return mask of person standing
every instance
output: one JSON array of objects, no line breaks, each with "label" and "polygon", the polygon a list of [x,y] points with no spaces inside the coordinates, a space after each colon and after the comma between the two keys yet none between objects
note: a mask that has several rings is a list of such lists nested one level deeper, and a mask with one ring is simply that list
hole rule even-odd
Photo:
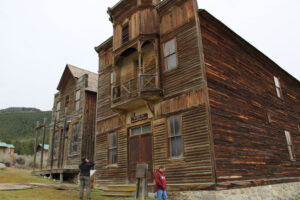
[{"label": "person standing", "polygon": [[166,179],[164,174],[165,168],[164,166],[160,166],[159,169],[157,169],[155,176],[155,180],[156,200],[161,200],[162,197],[163,199],[164,200],[168,200],[167,194],[166,191],[167,186],[166,183]]},{"label": "person standing", "polygon": [[79,163],[80,175],[80,200],[83,200],[84,190],[85,187],[86,189],[86,195],[88,200],[91,200],[90,192],[91,188],[91,184],[90,173],[91,168],[94,166],[94,163],[89,161],[87,158],[82,158],[82,161],[80,165]]}]

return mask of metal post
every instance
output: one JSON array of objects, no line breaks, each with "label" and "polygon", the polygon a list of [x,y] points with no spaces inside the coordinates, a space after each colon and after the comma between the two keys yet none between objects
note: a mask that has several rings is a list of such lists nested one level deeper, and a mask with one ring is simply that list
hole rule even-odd
[{"label": "metal post", "polygon": [[45,140],[46,126],[46,120],[48,119],[44,118],[43,129],[42,145],[41,157],[40,164],[40,171],[42,171],[43,165],[43,160],[44,150]]},{"label": "metal post", "polygon": [[33,167],[33,171],[35,171],[36,163],[36,155],[37,151],[36,148],[37,150],[38,136],[39,122],[38,120],[36,123],[36,129],[35,138],[34,153],[34,158]]},{"label": "metal post", "polygon": [[64,154],[65,139],[66,131],[67,114],[67,112],[68,108],[66,106],[65,110],[64,119],[63,134],[62,148],[61,155],[61,168],[63,168]]}]

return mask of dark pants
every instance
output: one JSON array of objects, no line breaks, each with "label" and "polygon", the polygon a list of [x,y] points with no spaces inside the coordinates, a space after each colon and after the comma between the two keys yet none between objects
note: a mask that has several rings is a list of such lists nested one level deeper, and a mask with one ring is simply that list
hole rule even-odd
[{"label": "dark pants", "polygon": [[80,176],[80,200],[84,199],[83,198],[84,192],[84,188],[86,188],[86,195],[88,200],[90,200],[91,199],[90,194],[91,186],[90,182],[91,184],[91,180],[89,176]]}]

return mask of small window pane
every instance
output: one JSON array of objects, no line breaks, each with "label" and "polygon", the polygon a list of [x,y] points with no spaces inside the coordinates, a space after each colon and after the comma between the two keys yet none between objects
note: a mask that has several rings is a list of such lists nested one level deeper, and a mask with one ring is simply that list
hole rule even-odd
[{"label": "small window pane", "polygon": [[180,156],[182,153],[182,141],[181,137],[176,137],[177,149],[177,156]]},{"label": "small window pane", "polygon": [[288,146],[289,156],[290,154],[290,160],[294,160],[292,149],[292,147],[290,146]]},{"label": "small window pane", "polygon": [[114,149],[113,154],[113,160],[114,162],[112,163],[117,163],[117,149]]},{"label": "small window pane", "polygon": [[132,136],[141,134],[141,127],[136,127],[131,129],[131,134]]},{"label": "small window pane", "polygon": [[276,88],[276,92],[278,97],[281,97],[280,88]]},{"label": "small window pane", "polygon": [[173,138],[171,138],[170,142],[171,140],[171,156],[174,157],[176,156],[176,151],[175,147],[176,149],[175,144],[175,137]]},{"label": "small window pane", "polygon": [[279,80],[278,78],[274,76],[274,80],[275,84],[276,87],[280,87]]},{"label": "small window pane", "polygon": [[164,46],[164,56],[166,57],[170,54],[169,50],[169,46],[168,43],[165,43]]},{"label": "small window pane", "polygon": [[291,142],[290,133],[287,131],[285,131],[285,134],[287,142],[288,145],[292,145]]},{"label": "small window pane", "polygon": [[80,99],[80,90],[79,90],[77,91],[76,92],[76,101]]},{"label": "small window pane", "polygon": [[175,126],[175,134],[176,136],[180,135],[180,120],[179,116],[175,116],[174,118]]},{"label": "small window pane", "polygon": [[151,125],[149,124],[142,126],[142,133],[147,133],[151,132]]},{"label": "small window pane", "polygon": [[175,53],[175,40],[174,39],[170,41],[169,44],[169,54]]},{"label": "small window pane", "polygon": [[175,68],[177,65],[176,58],[176,54],[172,54],[174,55],[170,56],[170,68]]},{"label": "small window pane", "polygon": [[115,133],[113,133],[113,142],[112,146],[115,147],[117,147],[117,134]]},{"label": "small window pane", "polygon": [[171,117],[167,120],[169,120],[169,132],[171,136],[174,136],[174,131],[173,118]]}]

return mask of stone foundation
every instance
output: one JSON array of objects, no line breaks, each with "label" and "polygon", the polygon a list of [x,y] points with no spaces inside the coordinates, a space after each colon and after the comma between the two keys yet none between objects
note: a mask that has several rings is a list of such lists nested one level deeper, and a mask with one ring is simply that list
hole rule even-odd
[{"label": "stone foundation", "polygon": [[173,200],[289,200],[295,198],[300,197],[300,182],[295,182],[293,183],[287,183],[270,185],[253,187],[226,190],[212,191],[196,191],[174,192],[168,192],[169,197]]}]

